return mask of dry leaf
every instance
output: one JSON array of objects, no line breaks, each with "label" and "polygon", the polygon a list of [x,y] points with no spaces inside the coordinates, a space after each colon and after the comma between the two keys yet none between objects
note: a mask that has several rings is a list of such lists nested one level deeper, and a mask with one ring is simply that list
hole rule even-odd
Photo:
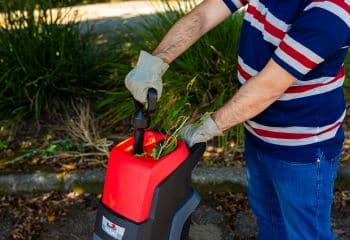
[{"label": "dry leaf", "polygon": [[56,221],[57,217],[54,215],[49,215],[47,218],[48,222],[50,222],[51,223]]},{"label": "dry leaf", "polygon": [[77,167],[75,163],[71,163],[67,164],[64,164],[62,165],[63,169],[68,170],[75,170]]}]

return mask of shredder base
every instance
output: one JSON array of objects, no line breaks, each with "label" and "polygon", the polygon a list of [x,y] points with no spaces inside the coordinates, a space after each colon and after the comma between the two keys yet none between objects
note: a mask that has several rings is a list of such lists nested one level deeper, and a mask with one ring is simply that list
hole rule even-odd
[{"label": "shredder base", "polygon": [[[100,227],[96,227],[97,231],[96,230],[93,236],[93,240],[188,240],[188,234],[189,226],[185,226],[190,224],[189,220],[192,213],[200,203],[200,198],[199,194],[195,190],[189,199],[176,211],[172,219],[169,231],[166,235],[161,236],[156,234],[160,227],[161,228],[168,227],[163,225],[161,221],[155,221],[154,215],[151,215],[150,219],[140,224],[129,221],[121,216],[112,212],[101,204],[97,218],[99,219],[96,224],[99,224]],[[115,237],[109,235],[104,231],[102,229],[102,220],[103,216],[120,228],[125,229],[123,236]]]},{"label": "shredder base", "polygon": [[[188,240],[188,229],[183,225],[191,223],[187,221],[192,213],[198,205],[200,201],[200,195],[192,188],[191,175],[193,169],[201,157],[205,150],[205,144],[198,144],[190,149],[190,153],[186,160],[167,178],[157,187],[154,193],[152,203],[150,215],[146,221],[139,223],[126,218],[110,209],[101,202],[97,214],[94,233],[93,240]],[[109,226],[113,229],[107,229],[115,233],[113,237],[105,231],[102,226]],[[187,230],[185,235],[183,231]]]}]

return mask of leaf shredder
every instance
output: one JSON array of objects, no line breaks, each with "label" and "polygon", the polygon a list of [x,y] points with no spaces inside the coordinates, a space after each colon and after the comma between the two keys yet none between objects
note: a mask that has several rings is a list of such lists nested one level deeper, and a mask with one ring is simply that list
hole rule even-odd
[{"label": "leaf shredder", "polygon": [[189,150],[183,141],[178,140],[176,149],[158,160],[154,159],[148,154],[154,149],[158,142],[164,139],[165,135],[157,132],[146,130],[149,126],[151,114],[155,111],[157,99],[157,92],[151,88],[148,92],[148,98],[147,109],[140,103],[136,102],[136,111],[134,115],[134,136],[120,143],[113,148],[110,155],[106,172],[104,188],[101,201],[98,209],[93,236],[93,240],[187,240],[189,236],[189,230],[192,213],[199,204],[201,196],[193,189],[191,181],[191,173],[197,163],[201,158],[205,150],[205,143],[197,144]]}]

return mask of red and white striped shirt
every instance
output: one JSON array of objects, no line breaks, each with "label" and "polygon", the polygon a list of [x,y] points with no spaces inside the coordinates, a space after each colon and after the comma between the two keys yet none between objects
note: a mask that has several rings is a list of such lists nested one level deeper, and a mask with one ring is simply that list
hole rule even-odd
[{"label": "red and white striped shirt", "polygon": [[248,2],[244,0],[223,0],[232,12],[243,6],[247,5],[242,29],[238,65],[238,80],[241,85],[260,72],[271,58],[278,64],[297,79],[291,87],[274,103],[262,113],[244,124],[247,132],[247,137],[264,146],[283,148],[298,148],[308,146],[326,145],[343,141],[343,132],[341,126],[346,114],[346,110],[342,88],[345,77],[344,61],[350,44],[350,5],[349,0],[311,0],[307,1],[297,0],[272,1],[268,0],[252,0]]}]

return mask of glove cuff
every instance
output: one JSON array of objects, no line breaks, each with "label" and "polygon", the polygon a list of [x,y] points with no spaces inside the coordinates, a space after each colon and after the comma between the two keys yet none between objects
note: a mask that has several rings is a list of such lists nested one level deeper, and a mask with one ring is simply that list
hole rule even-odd
[{"label": "glove cuff", "polygon": [[216,123],[210,115],[203,120],[203,124],[202,128],[208,133],[212,136],[222,136],[224,135],[222,131],[219,128]]},{"label": "glove cuff", "polygon": [[140,53],[140,55],[137,63],[137,67],[144,69],[148,69],[146,70],[150,72],[155,72],[160,75],[162,76],[166,71],[169,67],[170,66],[166,63],[160,58],[156,56],[152,55],[147,52],[142,50]]}]

